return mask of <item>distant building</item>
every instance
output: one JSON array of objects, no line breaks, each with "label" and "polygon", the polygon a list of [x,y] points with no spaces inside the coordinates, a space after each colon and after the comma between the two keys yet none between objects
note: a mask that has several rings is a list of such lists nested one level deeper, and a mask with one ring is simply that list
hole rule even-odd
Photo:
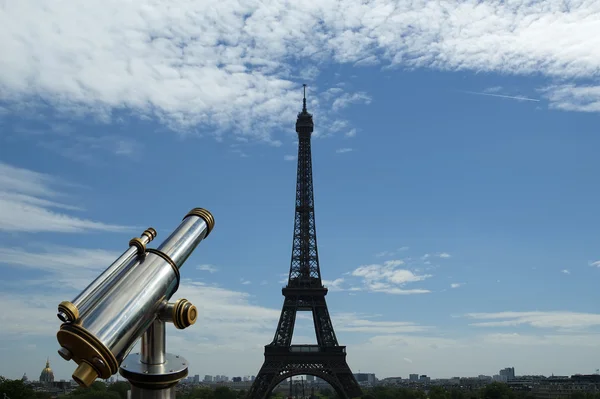
[{"label": "distant building", "polygon": [[52,370],[50,367],[49,359],[48,357],[45,368],[42,371],[40,375],[39,381],[42,383],[47,383],[49,384],[54,382],[54,375]]},{"label": "distant building", "polygon": [[510,381],[515,379],[515,374],[514,367],[509,367],[511,368],[506,368],[499,371],[499,374],[503,381]]},{"label": "distant building", "polygon": [[377,381],[376,380],[375,374],[371,373],[355,373],[354,375],[356,379],[359,384],[373,384]]},{"label": "distant building", "polygon": [[412,382],[418,382],[419,380],[419,375],[417,374],[410,374],[409,377],[409,381]]}]

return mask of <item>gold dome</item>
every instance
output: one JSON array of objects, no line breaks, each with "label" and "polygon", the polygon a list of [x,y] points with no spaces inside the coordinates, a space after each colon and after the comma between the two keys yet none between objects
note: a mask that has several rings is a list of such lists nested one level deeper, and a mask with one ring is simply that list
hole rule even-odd
[{"label": "gold dome", "polygon": [[54,382],[54,375],[52,370],[50,367],[49,359],[47,359],[46,365],[44,369],[42,371],[40,377],[40,382]]}]

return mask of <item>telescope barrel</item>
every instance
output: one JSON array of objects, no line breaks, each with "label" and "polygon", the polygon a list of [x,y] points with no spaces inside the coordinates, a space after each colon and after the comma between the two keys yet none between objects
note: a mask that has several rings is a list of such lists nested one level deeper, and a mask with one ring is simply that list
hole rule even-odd
[{"label": "telescope barrel", "polygon": [[127,250],[71,302],[63,302],[59,305],[57,317],[63,322],[76,321],[79,317],[83,317],[87,312],[98,300],[104,296],[111,287],[111,283],[120,277],[122,273],[126,273],[131,260],[139,253],[145,251],[145,246],[157,236],[155,229],[149,228],[142,233],[141,238],[133,238],[129,243],[131,247]]},{"label": "telescope barrel", "polygon": [[[160,314],[166,303],[178,289],[180,278],[179,270],[197,246],[210,232],[214,225],[214,218],[209,212],[201,208],[195,208],[187,214],[181,223],[165,241],[156,249],[145,249],[145,253],[132,258],[118,270],[127,270],[127,272],[116,273],[105,280],[104,295],[95,298],[95,302],[73,323],[63,323],[57,335],[60,346],[59,354],[67,360],[73,359],[79,365],[72,376],[80,385],[89,386],[98,376],[105,379],[116,373],[123,360],[138,340],[154,322]],[[192,315],[193,319],[191,323],[195,322],[196,310],[189,302],[182,300],[171,313],[179,320],[175,324],[185,328],[184,313]],[[164,342],[154,344],[164,346]],[[143,345],[149,344],[144,340]],[[161,328],[162,324],[155,327]]]}]

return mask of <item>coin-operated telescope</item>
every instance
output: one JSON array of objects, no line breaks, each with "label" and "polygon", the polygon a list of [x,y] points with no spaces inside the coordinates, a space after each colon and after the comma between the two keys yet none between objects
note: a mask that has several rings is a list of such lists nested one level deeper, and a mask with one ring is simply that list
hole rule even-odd
[{"label": "coin-operated telescope", "polygon": [[[200,242],[209,235],[214,226],[214,218],[210,212],[201,208],[195,208],[186,215],[182,222],[156,250],[145,247],[156,237],[156,231],[150,228],[129,242],[130,248],[125,252],[71,302],[65,301],[58,305],[58,317],[63,322],[56,336],[61,347],[58,352],[65,360],[73,360],[79,365],[71,377],[80,385],[88,388],[97,378],[107,379],[118,371],[131,383],[131,398],[175,398],[175,385],[188,374],[188,362],[182,357],[166,353],[165,322],[173,323],[177,329],[183,329],[195,323],[198,309],[185,299],[168,302],[179,286],[181,267]],[[141,353],[128,355],[141,336]]]}]

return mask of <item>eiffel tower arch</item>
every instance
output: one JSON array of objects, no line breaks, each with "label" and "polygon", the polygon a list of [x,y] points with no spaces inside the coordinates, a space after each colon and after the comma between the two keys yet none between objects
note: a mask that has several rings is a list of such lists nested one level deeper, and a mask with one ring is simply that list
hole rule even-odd
[{"label": "eiffel tower arch", "polygon": [[[304,88],[303,110],[298,115],[296,130],[298,134],[298,158],[294,231],[291,262],[287,286],[282,289],[284,301],[278,325],[272,342],[265,346],[265,360],[248,394],[248,399],[266,399],[276,386],[287,378],[298,375],[312,375],[322,379],[330,384],[341,399],[359,398],[363,393],[346,360],[346,347],[338,344],[325,299],[328,290],[322,283],[318,254],[315,221],[311,149],[311,137],[314,127],[312,116],[306,109],[306,89]],[[317,341],[317,345],[291,345],[298,310],[312,312]]]}]

